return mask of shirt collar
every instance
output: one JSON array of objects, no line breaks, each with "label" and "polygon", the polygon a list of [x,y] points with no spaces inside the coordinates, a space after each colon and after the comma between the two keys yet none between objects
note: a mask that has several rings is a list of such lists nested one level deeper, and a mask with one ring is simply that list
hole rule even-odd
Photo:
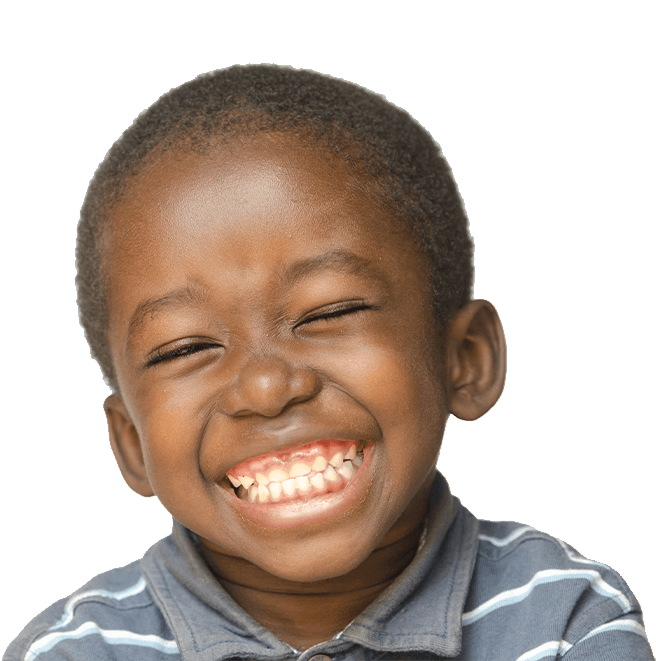
[{"label": "shirt collar", "polygon": [[[461,617],[474,566],[478,540],[478,522],[451,494],[445,479],[438,473],[433,484],[425,540],[411,563],[388,588],[347,627],[334,638],[303,653],[300,659],[320,653],[335,653],[356,644],[381,652],[421,651],[454,658],[460,651],[462,635]],[[191,533],[174,520],[173,534],[154,545],[143,558],[142,567],[153,596],[177,639],[184,661],[218,661],[237,656],[276,660],[300,654],[259,624],[237,605],[211,573],[198,551]]]},{"label": "shirt collar", "polygon": [[476,521],[451,494],[444,478],[438,472],[431,491],[431,504],[425,542],[411,563],[390,587],[347,628],[342,636],[376,650],[394,652],[414,650],[430,652],[444,656],[455,656],[460,652],[462,634],[461,617],[473,570],[478,540]]}]

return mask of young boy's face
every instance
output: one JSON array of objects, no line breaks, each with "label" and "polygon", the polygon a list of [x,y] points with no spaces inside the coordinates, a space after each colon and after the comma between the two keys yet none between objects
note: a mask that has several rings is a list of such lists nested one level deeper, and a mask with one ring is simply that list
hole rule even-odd
[{"label": "young boy's face", "polygon": [[[115,447],[124,475],[133,488],[146,495],[154,492],[177,520],[198,534],[203,544],[246,559],[276,576],[306,582],[343,574],[358,566],[384,540],[389,541],[423,517],[447,416],[440,332],[431,307],[430,264],[409,233],[396,224],[364,179],[351,174],[341,160],[286,135],[245,138],[206,154],[166,153],[133,182],[113,213],[103,255],[108,293],[110,346],[120,385],[120,400],[109,398],[107,408]],[[238,497],[226,475],[252,477],[278,467],[288,472],[294,464],[310,465],[349,447],[353,441],[365,460],[353,477],[324,472],[308,489],[262,503]]]}]

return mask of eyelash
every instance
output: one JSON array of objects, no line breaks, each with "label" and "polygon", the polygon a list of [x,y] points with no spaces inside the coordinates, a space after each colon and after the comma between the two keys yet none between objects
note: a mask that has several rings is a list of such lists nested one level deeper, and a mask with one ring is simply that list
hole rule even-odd
[{"label": "eyelash", "polygon": [[177,347],[171,350],[161,352],[157,350],[154,356],[148,360],[146,366],[149,367],[181,357],[184,357],[192,355],[204,349],[219,346],[214,344],[197,342],[199,343],[192,343]]},{"label": "eyelash", "polygon": [[297,327],[311,322],[325,320],[327,321],[331,319],[366,310],[372,307],[362,302],[352,302],[350,303],[340,303],[330,307],[329,309],[317,314],[310,314],[307,318],[303,318],[297,323]]},{"label": "eyelash", "polygon": [[[215,344],[204,342],[197,342],[183,345],[168,351],[163,351],[157,350],[154,356],[147,361],[146,367],[151,367],[161,363],[192,355],[209,348],[219,346]],[[325,312],[303,318],[295,325],[297,327],[317,321],[328,321],[331,319],[366,310],[372,306],[359,302],[350,304],[348,303],[338,304]]]}]

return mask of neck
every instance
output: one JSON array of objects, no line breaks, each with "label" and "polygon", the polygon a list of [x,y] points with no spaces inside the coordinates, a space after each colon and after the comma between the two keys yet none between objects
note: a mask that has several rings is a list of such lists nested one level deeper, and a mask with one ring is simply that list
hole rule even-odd
[{"label": "neck", "polygon": [[330,639],[343,629],[383,592],[414,558],[418,547],[428,506],[427,501],[419,516],[412,516],[413,522],[397,522],[367,559],[354,570],[344,575],[309,583],[295,582],[280,578],[241,558],[226,554],[201,543],[201,552],[209,567],[235,602],[260,624],[297,650],[307,648]]}]

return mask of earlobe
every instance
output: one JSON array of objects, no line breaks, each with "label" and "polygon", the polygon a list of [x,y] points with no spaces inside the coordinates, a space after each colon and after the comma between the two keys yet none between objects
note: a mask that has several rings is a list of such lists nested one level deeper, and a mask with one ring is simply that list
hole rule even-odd
[{"label": "earlobe", "polygon": [[127,484],[137,493],[146,497],[153,496],[154,493],[148,479],[140,439],[128,412],[120,398],[115,395],[111,395],[104,401],[104,408],[107,419],[111,446],[121,472]]},{"label": "earlobe", "polygon": [[464,420],[475,420],[487,412],[498,400],[504,388],[506,369],[506,348],[504,332],[498,315],[495,309],[488,301],[476,300],[469,303],[452,315],[447,332],[447,369],[449,393],[450,411],[457,417]]}]

